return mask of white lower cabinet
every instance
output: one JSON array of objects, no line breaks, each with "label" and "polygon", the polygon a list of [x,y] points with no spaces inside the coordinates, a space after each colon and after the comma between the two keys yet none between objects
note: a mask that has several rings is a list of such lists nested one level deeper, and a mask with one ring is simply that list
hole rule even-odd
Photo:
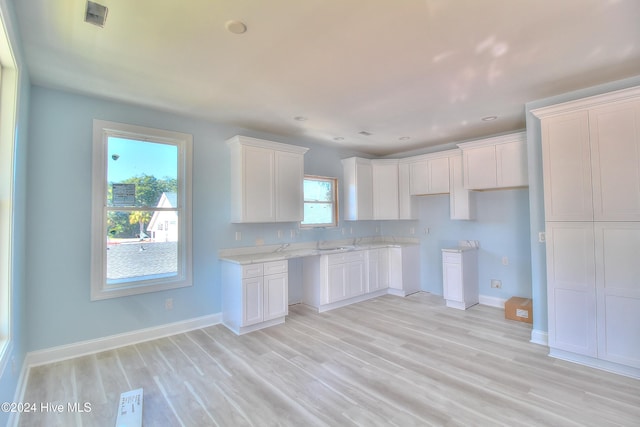
[{"label": "white lower cabinet", "polygon": [[288,264],[287,260],[243,265],[227,262],[222,262],[223,274],[223,324],[237,334],[241,334],[277,324],[283,323],[288,312]]},{"label": "white lower cabinet", "polygon": [[303,302],[321,312],[348,305],[388,293],[403,296],[419,291],[419,245],[377,248],[333,254],[305,257],[303,261]]},{"label": "white lower cabinet", "polygon": [[447,307],[450,307],[464,310],[479,303],[477,260],[477,250],[469,248],[442,249],[443,273],[443,292]]},{"label": "white lower cabinet", "polygon": [[380,290],[389,288],[389,248],[380,248],[378,249],[370,249],[367,256],[368,284],[367,292],[374,292]]},{"label": "white lower cabinet", "polygon": [[637,259],[640,248],[640,222],[549,222],[546,226],[547,248],[547,270],[549,321],[549,345],[553,354],[559,350],[637,369],[635,375],[640,374],[640,318],[640,264]]}]

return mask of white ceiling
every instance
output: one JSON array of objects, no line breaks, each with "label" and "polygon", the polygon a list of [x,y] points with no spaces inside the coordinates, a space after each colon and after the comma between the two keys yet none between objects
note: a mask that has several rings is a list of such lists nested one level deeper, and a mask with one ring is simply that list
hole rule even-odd
[{"label": "white ceiling", "polygon": [[[104,29],[84,22],[86,0],[14,0],[29,71],[34,84],[114,99],[281,135],[302,136],[322,142],[382,155],[525,128],[524,103],[544,97],[640,74],[640,0],[95,0],[110,9]],[[242,36],[226,31],[225,22],[240,19],[248,29]],[[480,118],[495,115],[499,119],[486,123]],[[296,116],[306,117],[307,121],[295,121]],[[371,132],[371,136],[358,135],[362,131]]]}]

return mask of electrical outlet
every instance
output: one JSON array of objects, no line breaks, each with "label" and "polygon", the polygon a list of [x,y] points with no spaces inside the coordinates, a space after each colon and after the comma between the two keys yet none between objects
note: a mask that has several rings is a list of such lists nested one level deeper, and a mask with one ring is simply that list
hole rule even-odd
[{"label": "electrical outlet", "polygon": [[410,227],[409,231],[411,235],[414,235],[415,233],[415,227]]},{"label": "electrical outlet", "polygon": [[539,232],[538,235],[538,242],[540,243],[544,243],[546,240],[546,233],[544,232]]},{"label": "electrical outlet", "polygon": [[283,232],[282,230],[278,230],[277,233],[277,237],[278,239],[282,239],[283,237]]},{"label": "electrical outlet", "polygon": [[426,235],[430,234],[430,229],[429,227],[425,227],[424,234]]},{"label": "electrical outlet", "polygon": [[235,234],[235,239],[236,241],[240,241],[241,239],[241,233],[240,231],[236,231]]},{"label": "electrical outlet", "polygon": [[503,256],[502,259],[502,264],[505,266],[507,266],[509,263],[508,257],[507,256]]},{"label": "electrical outlet", "polygon": [[173,299],[171,298],[167,298],[165,301],[165,310],[172,310],[173,308]]},{"label": "electrical outlet", "polygon": [[290,232],[290,236],[293,240],[296,236],[296,231],[295,229],[291,229]]},{"label": "electrical outlet", "polygon": [[496,279],[492,279],[491,282],[491,288],[501,288],[501,281]]}]

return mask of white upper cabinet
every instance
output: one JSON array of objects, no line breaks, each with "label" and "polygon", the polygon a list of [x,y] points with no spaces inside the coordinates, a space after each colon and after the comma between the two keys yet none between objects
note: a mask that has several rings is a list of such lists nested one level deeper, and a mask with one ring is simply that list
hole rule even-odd
[{"label": "white upper cabinet", "polygon": [[398,160],[392,159],[388,160],[383,159],[379,160],[371,160],[373,183],[373,218],[379,220],[389,220],[400,219],[399,214],[399,189]]},{"label": "white upper cabinet", "polygon": [[591,149],[594,220],[629,221],[640,221],[640,100],[631,102],[626,102],[590,109],[589,114],[589,130]]},{"label": "white upper cabinet", "polygon": [[300,222],[303,218],[304,154],[309,148],[283,144],[242,136],[236,136],[226,141],[231,151],[231,221],[235,223]]},{"label": "white upper cabinet", "polygon": [[424,195],[449,193],[450,189],[449,184],[449,156],[448,151],[434,153],[412,157],[409,166],[409,181],[410,195]]},{"label": "white upper cabinet", "polygon": [[480,190],[504,188],[514,188],[528,186],[527,158],[525,132],[516,133],[481,140],[458,144],[458,147],[462,149],[463,155],[464,187],[471,190]]},{"label": "white upper cabinet", "polygon": [[343,168],[344,210],[344,220],[373,220],[373,176],[371,160],[362,158],[352,157],[342,160]]},{"label": "white upper cabinet", "polygon": [[640,88],[633,88],[534,110],[533,114],[541,119],[545,208],[546,221],[640,221]]},{"label": "white upper cabinet", "polygon": [[449,157],[450,185],[450,218],[454,220],[472,220],[475,216],[474,201],[472,191],[464,188],[462,155],[460,150],[454,150],[457,152]]},{"label": "white upper cabinet", "polygon": [[584,111],[577,111],[566,115],[551,117],[542,121],[542,148],[543,156],[545,213],[547,221],[588,221],[593,219],[590,149],[588,130],[588,113]]},{"label": "white upper cabinet", "polygon": [[413,198],[410,193],[410,168],[409,163],[401,159],[398,164],[398,197],[399,203],[398,207],[399,213],[399,219],[406,220],[411,220],[418,219],[418,206],[414,196]]}]

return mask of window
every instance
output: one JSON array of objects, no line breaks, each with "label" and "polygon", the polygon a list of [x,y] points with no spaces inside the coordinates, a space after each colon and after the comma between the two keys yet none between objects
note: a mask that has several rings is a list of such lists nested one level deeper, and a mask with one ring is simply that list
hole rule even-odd
[{"label": "window", "polygon": [[11,351],[13,338],[11,333],[12,307],[11,303],[13,282],[13,275],[12,268],[14,260],[12,256],[14,249],[14,197],[15,193],[14,182],[14,172],[16,128],[18,100],[19,72],[6,31],[5,21],[0,16],[0,373],[4,372]]},{"label": "window", "polygon": [[338,223],[337,179],[327,177],[309,176],[305,176],[304,181],[304,219],[301,223],[301,227],[337,227]]},{"label": "window", "polygon": [[163,290],[191,285],[191,135],[98,120],[94,120],[93,153],[93,214],[92,237],[92,300],[103,299]]}]

